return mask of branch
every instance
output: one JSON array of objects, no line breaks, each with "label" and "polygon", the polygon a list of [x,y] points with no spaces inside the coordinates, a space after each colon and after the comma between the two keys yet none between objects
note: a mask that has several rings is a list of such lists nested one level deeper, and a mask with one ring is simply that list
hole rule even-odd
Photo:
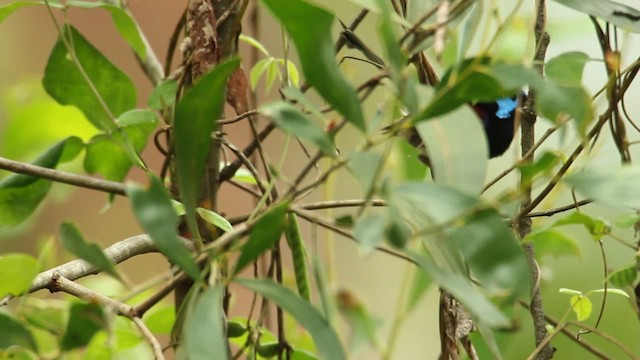
[{"label": "branch", "polygon": [[[538,360],[550,360],[553,356],[554,350],[547,335],[545,316],[540,289],[540,269],[536,259],[533,243],[525,243],[523,247],[528,261],[531,273],[531,287],[530,312],[533,320],[536,351],[533,355]],[[535,104],[536,93],[532,90],[526,100],[522,117],[521,132],[521,150],[525,157],[520,161],[524,163],[531,163],[534,157],[535,127],[537,115]],[[546,5],[545,0],[536,0],[536,20],[534,26],[534,31],[536,43],[536,50],[533,61],[535,70],[542,75],[545,56],[550,39],[545,30],[546,20]],[[523,238],[531,232],[532,218],[518,216],[515,220],[519,237]],[[524,199],[521,205],[521,210],[531,207],[531,185],[526,185],[523,191]]]},{"label": "branch", "polygon": [[[41,273],[33,280],[29,292],[31,293],[51,286],[56,274],[72,281],[90,275],[97,274],[99,271],[95,266],[83,260],[77,259]],[[158,251],[154,242],[148,235],[142,234],[119,241],[104,250],[105,255],[116,264],[120,263],[135,256]],[[190,248],[193,248],[193,243],[187,239],[181,238],[183,243]]]},{"label": "branch", "polygon": [[156,360],[164,360],[164,356],[162,352],[162,348],[158,341],[141,319],[135,312],[135,310],[132,306],[108,297],[67,279],[58,272],[53,275],[52,281],[48,288],[53,292],[60,291],[75,296],[88,302],[98,303],[104,307],[115,310],[116,314],[124,316],[132,320],[139,329],[143,336],[150,344]]},{"label": "branch", "polygon": [[43,167],[16,161],[0,157],[0,169],[7,170],[16,173],[33,176],[53,181],[90,189],[96,190],[118,195],[126,196],[124,184],[116,182],[105,180],[95,178]]}]

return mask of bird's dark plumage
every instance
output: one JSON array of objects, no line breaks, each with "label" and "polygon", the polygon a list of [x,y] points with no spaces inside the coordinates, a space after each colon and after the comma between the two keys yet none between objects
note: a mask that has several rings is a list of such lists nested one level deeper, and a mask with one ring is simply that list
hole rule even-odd
[{"label": "bird's dark plumage", "polygon": [[515,128],[515,120],[516,110],[518,103],[518,98],[515,96],[499,99],[494,102],[481,102],[473,104],[472,107],[481,120],[487,137],[489,149],[489,157],[492,158],[502,155],[509,147],[513,139]]}]

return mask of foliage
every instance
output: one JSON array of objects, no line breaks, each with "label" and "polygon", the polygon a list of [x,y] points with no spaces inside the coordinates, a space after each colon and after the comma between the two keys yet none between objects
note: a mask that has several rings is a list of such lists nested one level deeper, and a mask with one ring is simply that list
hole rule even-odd
[{"label": "foliage", "polygon": [[[441,332],[423,336],[441,337],[443,358],[458,358],[463,351],[508,359],[508,330],[523,322],[518,308],[533,306],[536,347],[527,348],[529,355],[545,357],[545,343],[557,344],[570,325],[612,339],[597,327],[607,310],[607,295],[639,295],[637,244],[623,230],[639,226],[640,192],[632,150],[639,132],[623,102],[640,66],[618,49],[617,31],[639,33],[636,9],[606,0],[556,1],[591,17],[607,73],[598,91],[589,90],[582,80],[594,58],[581,51],[570,51],[545,59],[547,45],[541,32],[529,38],[530,54],[502,58],[496,48],[520,17],[545,30],[544,20],[515,4],[506,11],[482,1],[357,0],[360,16],[337,32],[337,19],[349,19],[335,8],[304,0],[262,0],[256,11],[272,17],[282,28],[284,53],[280,56],[254,34],[237,34],[249,1],[231,1],[233,12],[202,4],[197,11],[211,11],[204,42],[192,37],[181,46],[182,64],[163,68],[125,1],[15,1],[0,7],[0,23],[23,7],[46,7],[59,34],[41,76],[47,96],[33,109],[12,104],[12,124],[43,116],[44,108],[57,123],[71,116],[85,124],[30,139],[42,153],[30,163],[0,159],[0,167],[13,173],[0,179],[0,231],[19,231],[53,193],[51,184],[59,182],[109,193],[108,205],[120,194],[146,235],[136,242],[133,236],[103,251],[70,220],[59,224],[58,238],[65,252],[78,259],[46,272],[53,255],[44,250],[40,258],[14,252],[0,255],[0,293],[8,310],[0,313],[0,356],[27,358],[82,357],[109,358],[129,349],[139,356],[162,358],[165,345],[173,348],[178,359],[234,358],[347,359],[364,347],[384,359],[395,358],[400,330],[432,286],[441,289]],[[364,258],[374,253],[388,254],[407,269],[389,332],[383,335],[375,312],[349,288],[335,291],[332,253],[321,255],[315,244],[333,236],[356,242]],[[581,258],[585,245],[602,252],[604,287],[585,291],[562,288],[558,292],[572,296],[560,319],[539,323],[546,313],[532,302],[530,291],[548,287],[546,275],[536,277],[547,255]],[[515,119],[522,122],[521,150],[531,156],[499,162],[503,173],[487,183],[490,165],[484,128],[471,106],[514,96],[521,102]],[[138,85],[76,27],[67,13],[75,9],[109,12],[116,30],[154,86],[144,108],[138,108]],[[163,280],[149,279],[148,289],[132,285],[118,263],[150,252],[159,252],[171,265]],[[232,218],[224,215],[229,206],[216,195],[229,183],[254,202],[251,213]],[[618,152],[621,166],[603,169],[591,164],[593,147],[610,142]],[[75,281],[93,273],[105,273],[121,287],[117,293]],[[248,146],[239,149],[225,128],[246,125],[254,136]],[[626,263],[608,267],[605,249],[612,240],[625,247]],[[190,32],[201,19],[194,17],[191,1],[176,31]],[[618,210],[617,216],[598,217],[582,209],[590,203]],[[253,65],[237,55],[238,39],[249,45],[257,56]],[[266,94],[275,86],[282,98],[251,103],[247,93]],[[639,345],[615,340],[613,354],[633,354]],[[555,204],[559,190],[571,189],[572,201],[567,207]],[[541,138],[529,138],[537,115],[547,130]],[[64,300],[38,296],[37,289],[69,293]],[[149,153],[164,157],[159,173],[147,165]],[[145,173],[146,186],[130,182],[132,169]],[[331,186],[350,187],[360,198],[345,198]],[[425,144],[414,149],[397,136],[417,137]],[[585,229],[593,243],[580,246],[576,230]],[[264,141],[277,132],[283,140],[277,150]],[[374,25],[367,37],[357,30],[364,18]],[[252,295],[251,304],[234,303],[236,293]],[[303,198],[325,192],[325,201],[312,203]],[[83,166],[69,173],[60,168],[75,161]],[[171,344],[160,344],[156,336],[171,334]],[[7,154],[19,149],[7,135]],[[556,146],[548,140],[554,132],[562,134]],[[175,291],[175,306],[162,299]],[[317,210],[345,208],[339,215]],[[601,308],[593,306],[595,296],[603,296]],[[22,124],[15,127],[18,134],[29,134]],[[546,291],[540,301],[559,296]],[[78,110],[55,107],[51,100]],[[595,326],[586,325],[598,310]],[[339,318],[349,325],[349,332],[341,328]],[[142,153],[150,142],[157,148]],[[428,172],[421,161],[428,155]]]}]

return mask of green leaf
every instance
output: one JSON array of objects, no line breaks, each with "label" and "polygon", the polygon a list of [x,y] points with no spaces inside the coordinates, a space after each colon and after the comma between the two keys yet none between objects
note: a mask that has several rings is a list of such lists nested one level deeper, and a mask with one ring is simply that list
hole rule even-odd
[{"label": "green leaf", "polygon": [[186,212],[186,221],[192,234],[197,237],[198,233],[195,209],[197,205],[201,180],[204,174],[206,158],[209,152],[212,139],[212,134],[216,126],[216,119],[220,117],[223,108],[227,79],[239,65],[239,59],[234,59],[218,65],[212,70],[200,78],[195,84],[181,99],[177,106],[174,121],[175,149],[175,156],[178,187]]},{"label": "green leaf", "polygon": [[288,245],[292,255],[292,260],[296,283],[299,295],[306,300],[310,302],[311,297],[310,292],[310,287],[307,274],[306,259],[306,251],[297,220],[297,216],[293,213],[288,213],[286,221],[285,236]]},{"label": "green leaf", "polygon": [[579,86],[582,82],[582,78],[585,65],[589,58],[585,53],[579,52],[567,52],[553,58],[546,62],[545,67],[545,75],[558,84]]},{"label": "green leaf", "polygon": [[508,318],[476,288],[468,278],[460,274],[448,273],[438,267],[426,256],[412,255],[412,257],[423,271],[431,277],[444,289],[450,293],[465,306],[474,317],[478,321],[492,327],[506,327],[510,324]]},{"label": "green leaf", "polygon": [[92,138],[87,145],[86,154],[84,161],[84,169],[90,174],[94,174],[98,173],[108,180],[115,181],[120,181],[124,179],[131,168],[133,164],[122,142],[122,138],[118,135],[114,133],[109,135],[101,134]]},{"label": "green leaf", "polygon": [[617,207],[621,207],[640,208],[640,183],[638,179],[640,176],[640,166],[636,165],[632,165],[623,167],[617,170],[605,170],[592,167],[588,168],[565,177],[564,181],[579,193],[587,198],[595,200],[607,205]]},{"label": "green leaf", "polygon": [[303,327],[310,333],[320,354],[321,358],[325,359],[338,360],[347,359],[336,332],[317,310],[306,301],[297,296],[290,290],[269,280],[236,279],[235,283],[247,288],[258,293],[276,304],[291,315]]},{"label": "green leaf", "polygon": [[0,134],[0,153],[5,157],[16,160],[26,160],[34,157],[62,139],[73,136],[79,153],[84,147],[82,140],[87,140],[98,132],[96,128],[91,125],[77,108],[60,105],[45,92],[41,83],[31,80],[26,80],[4,89],[0,105],[3,110],[3,125]]},{"label": "green leaf", "polygon": [[559,293],[563,294],[574,295],[582,295],[584,294],[580,291],[566,288],[560,288],[559,291]]},{"label": "green leaf", "polygon": [[550,255],[556,257],[556,258],[564,255],[569,256],[574,256],[580,259],[580,249],[574,239],[565,235],[562,231],[552,228],[547,228],[534,231],[525,237],[524,242],[530,242],[534,244],[537,256],[541,257],[545,255]]},{"label": "green leaf", "polygon": [[233,230],[233,226],[229,222],[229,221],[222,216],[210,210],[203,208],[198,207],[196,210],[198,214],[203,219],[210,224],[214,225],[219,228],[227,232]]},{"label": "green leaf", "polygon": [[269,54],[267,50],[262,43],[261,43],[256,39],[250,36],[243,34],[239,35],[239,40],[244,42],[252,46],[257,49],[261,52],[266,56],[267,56],[268,58]]},{"label": "green leaf", "polygon": [[150,174],[150,186],[147,190],[137,185],[131,184],[127,185],[127,194],[131,201],[132,208],[135,216],[142,227],[153,239],[159,250],[174,264],[181,268],[185,273],[195,280],[199,279],[200,275],[200,270],[191,254],[181,242],[178,236],[176,228],[178,222],[178,218],[171,204],[168,193],[166,189],[158,178]]},{"label": "green leaf", "polygon": [[523,182],[528,183],[532,181],[535,176],[541,173],[546,173],[552,170],[557,164],[561,163],[561,158],[558,154],[553,152],[547,151],[541,156],[536,159],[533,164],[522,164],[516,165],[521,174],[523,178]]},{"label": "green leaf", "polygon": [[608,281],[615,286],[619,287],[632,286],[634,283],[638,275],[638,266],[639,265],[635,264],[630,266],[619,269],[615,271],[608,276]]},{"label": "green leaf", "polygon": [[[274,60],[274,58],[271,57],[259,60],[252,68],[250,72],[250,83],[251,89],[255,91],[258,83],[262,75],[267,69]],[[269,90],[270,86],[265,86],[266,92],[270,91]]]},{"label": "green leaf", "polygon": [[166,306],[153,312],[149,312],[145,313],[144,318],[144,323],[146,324],[150,331],[156,334],[170,334],[176,321],[176,313],[175,308],[172,304],[171,306]]},{"label": "green leaf", "polygon": [[364,152],[354,151],[350,156],[349,169],[356,179],[359,181],[362,191],[366,194],[370,192],[372,186],[374,186],[376,181],[377,170],[381,165],[382,160],[383,160],[381,155],[372,151]]},{"label": "green leaf", "polygon": [[93,303],[72,303],[70,310],[70,314],[65,333],[62,339],[61,348],[64,350],[70,350],[86,346],[97,332],[108,327],[108,322],[104,312],[100,305]]},{"label": "green leaf", "polygon": [[298,137],[303,140],[309,141],[317,146],[326,154],[335,158],[336,152],[332,139],[324,129],[308,118],[306,117],[304,113],[294,106],[286,102],[274,102],[264,106],[259,110],[262,114],[270,119],[279,127],[286,132]]},{"label": "green leaf", "polygon": [[603,288],[604,289],[599,289],[591,290],[590,293],[602,293],[613,294],[625,297],[629,299],[631,298],[624,290],[612,288],[605,289]]},{"label": "green leaf", "polygon": [[223,325],[224,311],[222,303],[224,288],[223,284],[218,284],[212,288],[206,289],[197,300],[194,308],[187,321],[184,336],[189,359],[198,360],[207,360],[213,357],[217,359],[228,359],[228,351],[225,333]]},{"label": "green leaf", "polygon": [[640,214],[637,212],[633,212],[631,213],[626,213],[622,214],[615,219],[614,222],[617,227],[624,228],[635,226],[640,220]]},{"label": "green leaf", "polygon": [[4,350],[13,346],[19,346],[38,352],[38,347],[32,333],[25,327],[23,323],[11,317],[7,314],[3,312],[0,312],[0,349]]},{"label": "green leaf", "polygon": [[59,226],[59,235],[63,248],[79,258],[84,260],[93,265],[99,270],[108,274],[119,280],[122,280],[113,263],[96,244],[86,242],[79,230],[72,223],[64,222]]},{"label": "green leaf", "polygon": [[[446,187],[420,183],[409,183],[392,188],[387,199],[414,228],[416,232],[424,231],[434,233],[434,236],[425,238],[425,244],[436,266],[466,276],[469,269],[473,277],[490,294],[503,302],[510,303],[519,296],[528,292],[529,276],[529,267],[521,246],[496,210],[483,203],[477,198]],[[438,227],[445,225],[446,232],[437,231]],[[461,266],[459,258],[461,254],[466,264]],[[465,299],[455,296],[465,304]],[[445,289],[447,284],[440,283]]]},{"label": "green leaf", "polygon": [[362,302],[353,294],[347,290],[343,289],[338,292],[336,301],[338,308],[348,324],[351,327],[353,340],[354,345],[363,340],[365,340],[374,347],[377,345],[376,330],[375,322]]},{"label": "green leaf", "polygon": [[581,212],[572,212],[572,213],[553,223],[553,227],[568,225],[574,225],[576,224],[583,225],[590,234],[596,240],[600,239],[601,237],[610,233],[611,232],[611,228],[608,223],[603,220],[598,219]]},{"label": "green leaf", "polygon": [[40,267],[38,260],[27,254],[12,253],[0,255],[0,273],[4,279],[0,283],[0,298],[10,295],[18,296],[28,291],[32,281],[39,273]]},{"label": "green leaf", "polygon": [[489,154],[487,142],[482,123],[477,120],[477,116],[468,107],[464,107],[434,120],[417,124],[416,128],[425,145],[430,161],[435,183],[455,189],[470,194],[480,194],[485,182]]},{"label": "green leaf", "polygon": [[[94,126],[102,130],[113,130],[116,125],[113,119],[127,110],[134,108],[136,103],[136,91],[133,83],[121,70],[116,67],[83,37],[75,28],[69,26],[64,30],[64,35],[68,42],[73,44],[75,56],[89,79],[94,86],[103,102],[99,101],[73,60],[72,56],[62,40],[58,39],[50,55],[45,71],[45,75],[42,81],[45,89],[55,100],[64,105],[73,105],[80,109]],[[104,109],[103,103],[109,109]]]},{"label": "green leaf", "polygon": [[578,321],[582,321],[586,320],[590,317],[592,310],[592,302],[586,297],[582,295],[573,295],[570,300],[570,302],[572,309],[575,313]]},{"label": "green leaf", "polygon": [[265,4],[281,22],[295,43],[299,55],[303,73],[309,84],[315,88],[319,94],[351,123],[361,130],[366,128],[362,111],[355,89],[343,77],[336,61],[331,33],[334,16],[326,10],[303,0],[298,1],[280,0],[264,0]]},{"label": "green leaf", "polygon": [[625,30],[636,33],[640,33],[640,11],[636,9],[620,3],[608,0],[555,0],[555,1],[573,9],[599,18]]},{"label": "green leaf", "polygon": [[178,86],[177,81],[173,80],[164,81],[154,88],[148,98],[147,103],[150,109],[155,110],[161,110],[169,108],[175,104],[177,89],[178,91]]},{"label": "green leaf", "polygon": [[589,124],[593,117],[593,110],[590,96],[582,87],[576,86],[567,86],[558,84],[548,81],[541,81],[535,87],[538,110],[542,116],[556,123],[563,117],[568,115],[576,121],[578,131],[583,137]]},{"label": "green leaf", "polygon": [[138,27],[133,18],[122,8],[102,2],[97,2],[77,0],[69,0],[64,4],[68,7],[74,7],[87,9],[102,8],[110,13],[115,26],[122,37],[142,60],[146,59],[146,48]]},{"label": "green leaf", "polygon": [[360,217],[356,220],[353,232],[354,237],[358,242],[363,250],[365,255],[371,254],[377,246],[381,244],[385,237],[384,230],[385,232],[386,219],[383,215],[376,213],[370,213]]},{"label": "green leaf", "polygon": [[288,208],[289,203],[282,203],[264,213],[256,222],[252,230],[248,241],[241,248],[239,257],[233,272],[234,275],[238,274],[244,267],[251,263],[267,250],[272,248],[280,238],[285,226],[285,218]]},{"label": "green leaf", "polygon": [[[23,222],[36,210],[38,206],[46,196],[51,186],[50,181],[31,176],[18,174],[14,174],[5,178],[0,181],[0,229],[13,227]],[[39,157],[32,164],[47,168],[55,168],[57,165],[65,160],[70,160],[77,155],[77,138],[69,138],[57,143]]]}]

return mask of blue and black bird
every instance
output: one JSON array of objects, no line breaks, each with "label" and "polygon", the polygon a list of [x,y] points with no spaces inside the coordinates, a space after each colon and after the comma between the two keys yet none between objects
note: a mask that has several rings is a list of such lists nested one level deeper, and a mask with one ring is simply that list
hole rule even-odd
[{"label": "blue and black bird", "polygon": [[[489,148],[489,157],[493,158],[504,154],[509,147],[513,139],[516,125],[516,111],[519,100],[523,102],[525,96],[522,91],[520,96],[507,97],[491,102],[478,102],[469,104],[482,122]],[[384,61],[372,51],[349,29],[341,22],[343,29],[342,35],[348,47],[356,49],[363,53],[367,57],[368,62],[380,68],[384,67]],[[438,81],[437,76],[431,66],[423,55],[411,60],[420,62],[422,69],[418,68],[418,74],[421,82],[426,84],[435,85]],[[422,150],[424,147],[421,139],[415,128],[411,128],[409,132],[405,135],[411,145]],[[429,166],[428,158],[424,153],[419,156],[422,162]]]}]

